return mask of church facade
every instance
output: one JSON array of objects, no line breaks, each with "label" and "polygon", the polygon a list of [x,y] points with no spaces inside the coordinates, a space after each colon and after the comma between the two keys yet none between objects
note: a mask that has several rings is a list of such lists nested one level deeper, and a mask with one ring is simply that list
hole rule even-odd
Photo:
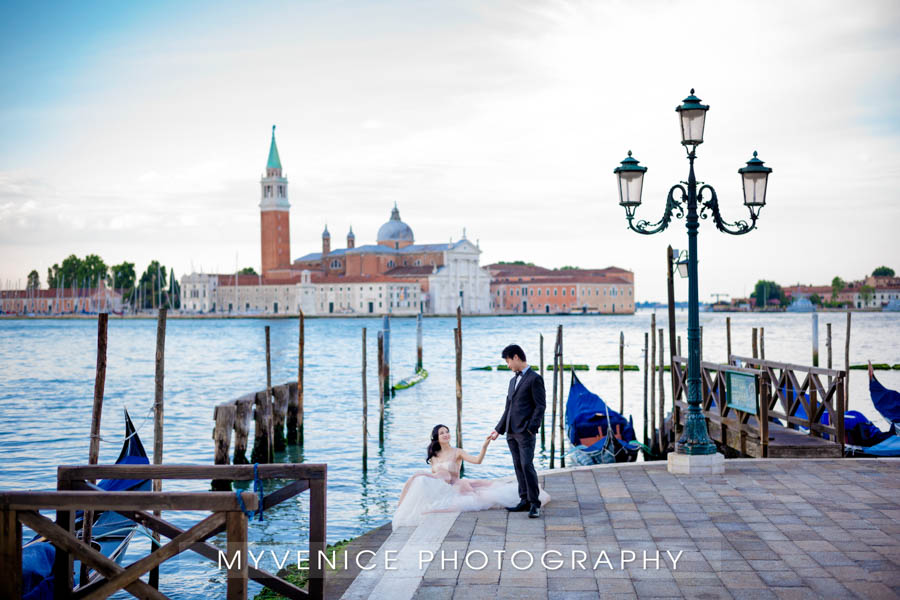
[{"label": "church facade", "polygon": [[308,315],[452,314],[459,306],[467,314],[491,313],[491,274],[480,266],[480,246],[464,237],[460,240],[434,244],[417,244],[411,227],[402,221],[396,203],[387,222],[379,228],[374,244],[357,246],[355,233],[350,228],[344,248],[333,248],[327,226],[321,236],[321,250],[290,261],[290,206],[287,179],[283,174],[273,128],[265,172],[260,181],[261,273],[257,275],[191,273],[182,277],[183,311],[222,314],[298,314],[301,310]]}]

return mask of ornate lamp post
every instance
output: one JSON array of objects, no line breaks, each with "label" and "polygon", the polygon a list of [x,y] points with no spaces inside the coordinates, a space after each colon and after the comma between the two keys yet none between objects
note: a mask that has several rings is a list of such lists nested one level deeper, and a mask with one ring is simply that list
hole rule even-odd
[{"label": "ornate lamp post", "polygon": [[[733,235],[743,235],[755,229],[761,208],[765,205],[767,177],[773,171],[757,158],[757,153],[738,171],[742,178],[744,202],[750,213],[750,222],[740,220],[730,224],[721,217],[716,193],[712,186],[704,184],[698,190],[694,170],[697,146],[703,142],[705,119],[709,106],[701,104],[692,88],[691,93],[676,110],[679,115],[683,145],[686,150],[690,166],[688,180],[670,187],[663,217],[655,224],[641,219],[635,223],[635,212],[641,201],[643,178],[648,168],[639,165],[630,152],[614,171],[618,178],[620,206],[624,206],[629,227],[637,233],[648,235],[664,231],[673,217],[680,218],[685,217],[688,236],[687,267],[689,283],[688,363],[688,411],[683,434],[676,445],[676,463],[680,462],[685,466],[673,470],[691,472],[691,463],[695,463],[694,471],[711,469],[719,472],[722,467],[716,468],[710,460],[691,460],[691,457],[710,457],[716,455],[716,446],[709,438],[705,419],[701,411],[698,286],[697,267],[697,237],[700,219],[706,219],[710,214],[718,230]],[[670,454],[670,471],[673,462]],[[705,192],[710,196],[704,200]]]}]

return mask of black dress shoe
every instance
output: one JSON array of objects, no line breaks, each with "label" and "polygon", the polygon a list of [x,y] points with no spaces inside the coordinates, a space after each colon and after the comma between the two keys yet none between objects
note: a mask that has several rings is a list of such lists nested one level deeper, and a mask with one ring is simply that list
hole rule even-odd
[{"label": "black dress shoe", "polygon": [[541,515],[541,510],[539,506],[533,505],[532,505],[529,511],[528,517],[531,518],[539,518]]},{"label": "black dress shoe", "polygon": [[530,504],[528,501],[522,500],[519,504],[513,507],[506,507],[506,510],[510,512],[523,512],[529,510]]}]

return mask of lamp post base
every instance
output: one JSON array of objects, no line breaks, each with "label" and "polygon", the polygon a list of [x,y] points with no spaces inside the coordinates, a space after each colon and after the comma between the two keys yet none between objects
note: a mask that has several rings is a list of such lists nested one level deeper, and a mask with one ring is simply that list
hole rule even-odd
[{"label": "lamp post base", "polygon": [[672,452],[668,454],[667,465],[668,472],[674,474],[701,475],[715,475],[724,473],[724,464],[725,460],[724,455],[719,453],[711,454],[680,454]]}]

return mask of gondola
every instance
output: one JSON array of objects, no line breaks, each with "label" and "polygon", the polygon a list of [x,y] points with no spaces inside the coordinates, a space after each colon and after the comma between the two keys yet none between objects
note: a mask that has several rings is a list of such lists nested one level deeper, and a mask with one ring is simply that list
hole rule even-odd
[{"label": "gondola", "polygon": [[[22,547],[23,579],[23,600],[52,600],[54,593],[54,581],[52,569],[55,555],[54,545],[37,536]],[[121,565],[124,558],[126,550],[137,529],[137,524],[116,512],[104,511],[94,513],[91,539],[93,548]],[[126,410],[125,412],[125,439],[116,464],[150,464],[146,452]],[[151,491],[151,480],[134,480],[108,479],[99,481],[95,488],[106,491]],[[80,561],[74,561],[75,592],[98,578],[99,574],[90,569],[86,581],[80,582]],[[76,511],[76,535],[80,538],[83,525],[83,511]]]},{"label": "gondola", "polygon": [[[624,416],[609,408],[601,398],[587,389],[580,381],[573,370],[566,407],[566,420],[567,434],[572,447],[569,453],[579,465],[587,465],[632,462],[636,460],[641,445],[637,442],[631,417],[626,420]],[[611,425],[613,435],[607,435]]]}]

